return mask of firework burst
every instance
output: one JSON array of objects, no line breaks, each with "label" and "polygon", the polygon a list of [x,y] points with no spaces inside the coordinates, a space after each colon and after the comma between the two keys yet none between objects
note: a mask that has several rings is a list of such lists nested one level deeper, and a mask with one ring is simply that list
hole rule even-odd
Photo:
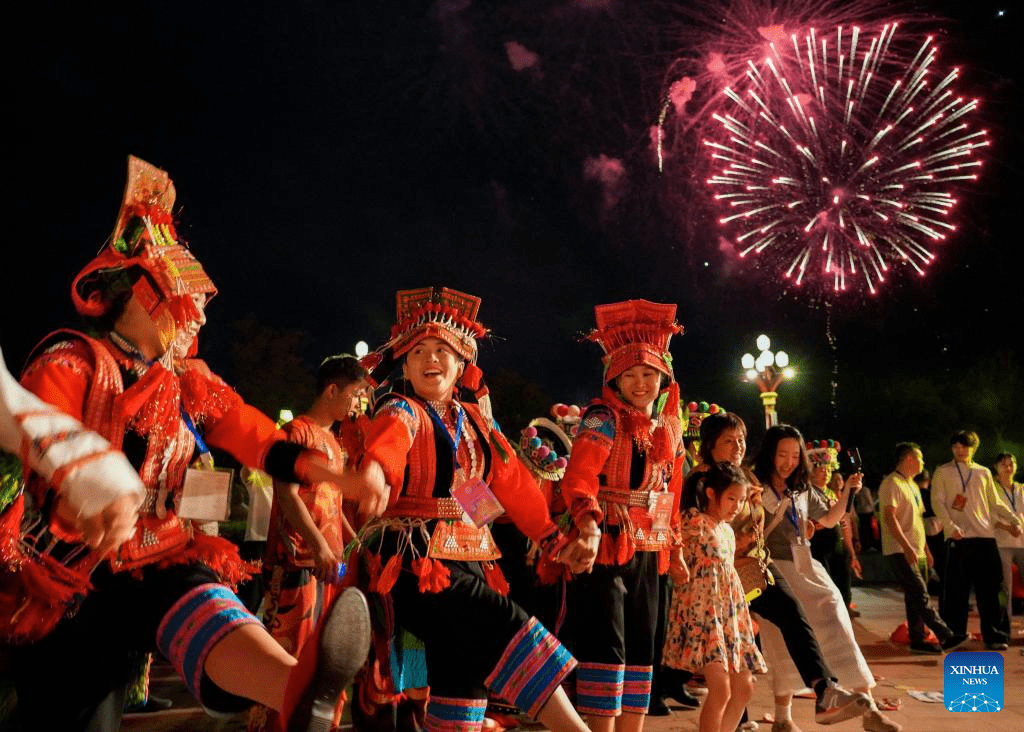
[{"label": "firework burst", "polygon": [[957,68],[944,74],[937,71],[937,48],[929,36],[911,53],[896,48],[897,23],[890,23],[873,33],[842,25],[828,33],[778,34],[768,42],[770,52],[761,64],[748,59],[744,78],[724,89],[724,102],[712,115],[719,132],[703,142],[717,171],[707,180],[716,200],[728,210],[719,220],[735,241],[740,256],[759,255],[766,258],[797,286],[810,281],[829,285],[835,293],[861,282],[872,294],[893,273],[912,270],[922,275],[935,256],[934,247],[957,229],[949,220],[960,184],[976,179],[981,162],[973,155],[988,143],[985,130],[972,130],[967,121],[978,105],[956,93]]}]

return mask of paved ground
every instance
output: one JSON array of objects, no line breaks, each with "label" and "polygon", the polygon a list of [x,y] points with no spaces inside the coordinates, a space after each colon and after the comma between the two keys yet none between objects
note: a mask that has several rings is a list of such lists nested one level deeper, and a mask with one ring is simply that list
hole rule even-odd
[{"label": "paved ground", "polygon": [[[1009,650],[1005,653],[1005,709],[996,713],[951,713],[941,704],[918,701],[907,694],[911,690],[943,692],[943,658],[914,656],[889,641],[889,635],[903,619],[902,597],[897,591],[883,587],[854,587],[854,599],[863,614],[853,621],[859,642],[878,680],[876,699],[890,698],[900,701],[900,710],[885,713],[901,724],[906,732],[1014,732],[1024,729],[1024,627],[1018,619],[1014,626],[1014,639]],[[153,693],[174,698],[176,707],[163,713],[128,715],[123,725],[124,730],[152,732],[236,732],[244,729],[244,717],[218,721],[205,715],[166,672],[158,669],[153,682]],[[698,712],[677,710],[670,717],[648,718],[646,732],[671,732],[697,730]],[[749,710],[754,719],[764,720],[773,708],[769,684],[764,680],[759,684]],[[813,700],[797,698],[793,705],[794,720],[805,731],[826,729],[813,723]],[[861,728],[860,720],[851,720],[829,728],[838,732],[852,732]],[[975,641],[962,650],[983,650],[981,642]],[[977,616],[971,616],[971,629],[977,631]],[[762,732],[770,730],[770,723],[761,723]]]}]

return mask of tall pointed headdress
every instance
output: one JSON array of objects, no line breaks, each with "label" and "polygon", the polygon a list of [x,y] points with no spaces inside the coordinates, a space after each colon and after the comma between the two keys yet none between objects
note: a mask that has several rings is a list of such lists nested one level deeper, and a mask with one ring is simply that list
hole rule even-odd
[{"label": "tall pointed headdress", "polygon": [[103,291],[95,283],[105,275],[115,275],[136,265],[146,273],[131,289],[151,315],[159,304],[176,296],[202,294],[212,297],[216,292],[216,288],[196,258],[178,241],[172,219],[172,210],[177,194],[167,172],[131,155],[128,161],[128,176],[122,203],[111,237],[96,257],[79,272],[72,285],[72,299],[76,310],[83,315],[97,317],[105,313],[110,304]]},{"label": "tall pointed headdress", "polygon": [[587,335],[589,339],[598,343],[604,351],[605,381],[610,382],[624,371],[636,365],[648,365],[674,379],[669,344],[672,335],[684,333],[683,326],[675,322],[676,304],[655,303],[639,299],[595,306],[596,328]]}]

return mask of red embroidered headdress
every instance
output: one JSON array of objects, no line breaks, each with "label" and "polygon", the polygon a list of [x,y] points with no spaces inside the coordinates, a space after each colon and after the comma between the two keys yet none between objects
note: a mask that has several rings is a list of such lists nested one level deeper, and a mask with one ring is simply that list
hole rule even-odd
[{"label": "red embroidered headdress", "polygon": [[[103,315],[111,305],[102,288],[96,286],[98,279],[138,266],[146,273],[132,288],[134,294],[155,320],[161,321],[176,317],[164,308],[157,314],[158,306],[177,296],[204,294],[211,298],[216,292],[215,286],[194,256],[178,242],[171,215],[176,195],[173,183],[166,172],[131,155],[128,161],[128,177],[122,203],[112,235],[96,257],[79,272],[72,285],[72,298],[75,308],[83,315],[95,317]],[[168,325],[158,321],[158,326]]]},{"label": "red embroidered headdress", "polygon": [[425,337],[435,337],[451,346],[461,357],[471,362],[475,361],[477,352],[476,340],[486,335],[487,329],[476,320],[481,302],[480,298],[445,287],[435,287],[401,291],[397,292],[397,323],[393,326],[387,347],[393,350],[393,356],[397,359]]},{"label": "red embroidered headdress", "polygon": [[676,305],[655,303],[644,300],[630,300],[622,302],[595,306],[596,329],[586,336],[604,349],[605,381],[609,382],[631,367],[642,364],[647,365],[673,378],[671,355],[668,348],[671,335],[683,333],[683,327],[675,322]]}]

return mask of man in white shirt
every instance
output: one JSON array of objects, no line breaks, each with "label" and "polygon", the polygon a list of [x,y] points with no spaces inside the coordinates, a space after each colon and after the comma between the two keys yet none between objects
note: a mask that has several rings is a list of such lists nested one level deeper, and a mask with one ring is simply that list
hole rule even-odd
[{"label": "man in white shirt", "polygon": [[[923,456],[919,446],[911,442],[901,442],[896,447],[896,469],[883,480],[879,490],[879,506],[881,517],[881,537],[883,555],[903,587],[911,651],[915,653],[939,654],[962,644],[967,638],[966,633],[954,633],[930,606],[926,582],[927,569],[934,561],[927,546],[923,517],[923,502],[917,485],[912,478],[923,470]],[[926,626],[936,634],[939,644],[927,643],[924,638]]]},{"label": "man in white shirt", "polygon": [[943,524],[947,545],[947,558],[941,609],[942,617],[955,634],[966,633],[969,597],[973,586],[981,622],[981,630],[986,650],[1006,650],[1008,637],[1004,627],[999,596],[1002,580],[1001,562],[993,532],[995,519],[1010,524],[1020,524],[1019,519],[1006,509],[999,500],[991,473],[988,469],[972,461],[979,442],[977,434],[970,431],[957,431],[952,436],[950,442],[954,460],[937,468],[932,479],[932,503],[934,512]]}]

